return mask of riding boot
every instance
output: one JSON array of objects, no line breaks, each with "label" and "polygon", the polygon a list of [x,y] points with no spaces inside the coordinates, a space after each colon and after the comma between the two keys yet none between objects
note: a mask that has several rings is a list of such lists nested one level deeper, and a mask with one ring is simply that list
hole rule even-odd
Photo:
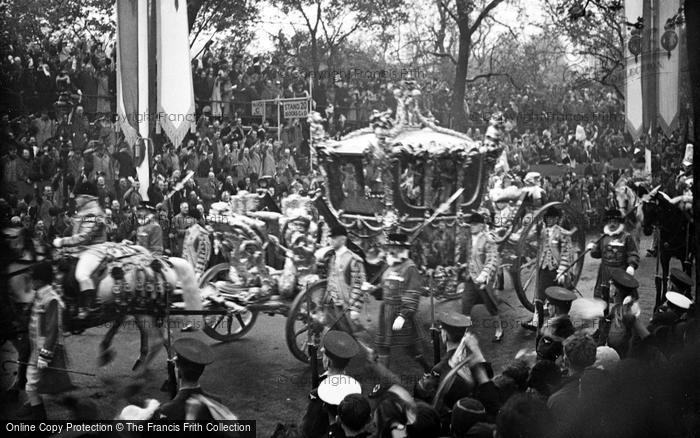
[{"label": "riding boot", "polygon": [[96,293],[95,289],[90,289],[84,291],[80,293],[78,319],[85,319],[89,316],[90,312],[94,310],[95,303],[96,299]]}]

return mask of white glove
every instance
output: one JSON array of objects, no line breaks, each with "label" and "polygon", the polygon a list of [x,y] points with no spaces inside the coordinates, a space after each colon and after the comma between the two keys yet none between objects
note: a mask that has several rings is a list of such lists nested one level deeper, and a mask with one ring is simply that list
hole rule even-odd
[{"label": "white glove", "polygon": [[566,282],[566,278],[565,274],[558,274],[556,278],[556,282],[561,286],[564,286]]},{"label": "white glove", "polygon": [[597,245],[593,242],[591,242],[586,246],[587,250],[593,250],[596,246]]},{"label": "white glove", "polygon": [[487,276],[486,275],[482,273],[476,278],[475,283],[480,284],[485,284],[487,280]]},{"label": "white glove", "polygon": [[634,276],[635,272],[635,268],[632,266],[628,266],[626,270],[626,274],[627,273],[632,276]]},{"label": "white glove", "polygon": [[395,331],[399,331],[403,328],[405,321],[405,320],[402,316],[398,316],[395,320],[392,326],[392,330]]},{"label": "white glove", "polygon": [[44,359],[40,357],[39,357],[37,361],[37,368],[39,369],[43,369],[49,366],[48,362]]},{"label": "white glove", "polygon": [[358,322],[360,318],[360,312],[354,311],[354,310],[349,312],[350,319],[354,322]]},{"label": "white glove", "polygon": [[60,238],[55,238],[52,243],[55,248],[60,248],[62,245],[62,239]]}]

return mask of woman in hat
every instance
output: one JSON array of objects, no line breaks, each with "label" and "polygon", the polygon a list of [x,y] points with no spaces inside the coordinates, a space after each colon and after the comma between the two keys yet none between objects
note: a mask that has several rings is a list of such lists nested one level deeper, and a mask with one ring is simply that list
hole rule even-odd
[{"label": "woman in hat", "polygon": [[633,276],[639,264],[639,252],[633,237],[625,231],[620,211],[616,209],[608,209],[605,215],[605,224],[602,237],[595,242],[589,243],[588,247],[591,251],[591,256],[601,260],[594,291],[594,297],[609,300],[609,284],[613,269],[622,269]]},{"label": "woman in hat", "polygon": [[423,281],[415,264],[409,257],[410,243],[406,234],[395,233],[387,235],[386,250],[388,267],[382,276],[381,284],[382,292],[382,301],[380,305],[376,343],[378,351],[378,362],[389,368],[391,347],[398,346],[405,347],[410,350],[414,358],[427,372],[430,368],[418,344],[426,339],[425,328],[416,313],[418,307]]}]

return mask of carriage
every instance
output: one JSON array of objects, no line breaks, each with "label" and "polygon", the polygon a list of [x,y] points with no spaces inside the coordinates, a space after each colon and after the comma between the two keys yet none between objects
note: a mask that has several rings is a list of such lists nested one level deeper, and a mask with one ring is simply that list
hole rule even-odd
[{"label": "carriage", "polygon": [[[373,114],[370,127],[353,132],[336,141],[325,135],[319,114],[310,114],[309,119],[316,158],[325,183],[322,191],[313,198],[313,222],[319,224],[318,248],[324,245],[326,232],[336,224],[348,229],[350,248],[363,258],[369,284],[377,284],[386,266],[382,259],[382,245],[387,231],[406,233],[412,237],[411,255],[429,282],[424,294],[439,300],[460,298],[466,259],[469,214],[479,210],[487,192],[489,179],[501,154],[500,131],[503,121],[497,117],[491,119],[485,142],[478,142],[462,133],[437,126],[431,116],[422,116],[420,92],[409,82],[396,92],[398,104],[395,118],[389,112]],[[339,321],[330,320],[325,310],[329,301],[321,270],[318,281],[299,284],[293,293],[281,299],[247,303],[241,297],[249,296],[246,286],[232,280],[243,267],[228,262],[216,265],[202,274],[199,286],[215,286],[219,294],[244,306],[245,310],[234,315],[205,316],[204,330],[211,337],[224,341],[236,340],[250,330],[260,312],[286,315],[286,340],[291,353],[301,361],[308,361],[307,346],[309,342],[319,342],[321,337]],[[510,274],[512,285],[521,303],[532,312],[534,307],[539,240],[542,236],[544,210],[551,206],[558,206],[563,216],[560,224],[571,233],[576,253],[584,246],[583,218],[567,205],[552,203],[538,207],[525,193],[512,201],[514,213],[506,227],[497,225],[494,235],[503,255],[501,268]],[[285,231],[278,230],[260,238],[258,253],[268,251],[267,260],[282,247],[274,235],[281,237]],[[571,271],[572,286],[578,281],[583,261],[579,259]],[[279,277],[280,273],[267,265],[269,275]],[[229,218],[225,228],[241,221]],[[257,219],[267,219],[265,213],[257,213]]]}]

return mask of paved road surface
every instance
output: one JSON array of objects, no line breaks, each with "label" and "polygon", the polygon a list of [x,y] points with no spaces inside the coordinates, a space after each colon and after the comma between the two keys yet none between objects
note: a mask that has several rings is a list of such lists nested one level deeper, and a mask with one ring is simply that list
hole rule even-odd
[{"label": "paved road surface", "polygon": [[[310,379],[308,367],[297,360],[288,352],[284,337],[284,317],[261,315],[252,331],[236,343],[223,344],[213,341],[201,332],[184,334],[177,330],[173,330],[174,337],[195,336],[211,344],[218,360],[205,371],[202,381],[203,388],[218,394],[240,419],[257,419],[259,437],[269,437],[277,422],[287,423],[298,422],[305,409]],[[104,418],[113,418],[127,402],[120,398],[120,390],[132,380],[131,367],[138,354],[138,333],[134,324],[128,324],[115,338],[114,344],[118,354],[114,362],[106,367],[97,369],[96,360],[98,345],[106,329],[102,328],[91,329],[81,335],[69,337],[66,343],[73,369],[97,373],[99,378],[76,376],[73,381],[81,388],[74,393],[81,397],[86,397],[97,403]],[[493,327],[486,311],[481,305],[475,308],[472,317],[477,323],[476,331],[486,356],[493,364],[497,373],[521,348],[534,348],[534,335],[519,328],[519,322],[532,316],[519,303],[513,290],[506,288],[505,297],[511,306],[501,305],[505,323],[505,338],[501,344],[492,344]],[[648,319],[654,299],[655,258],[643,258],[637,277],[642,285],[640,292],[643,311]],[[166,377],[165,354],[162,350],[155,360],[142,395],[166,401],[166,394],[158,390]],[[396,351],[392,360],[392,370],[398,374],[410,389],[421,372],[420,368],[401,351]],[[584,297],[591,297],[599,261],[586,258],[583,274],[578,286]],[[351,364],[350,372],[361,380],[368,391],[378,380],[366,365],[364,358],[355,358]],[[68,411],[51,399],[48,404],[49,418],[65,418]],[[428,299],[421,303],[420,313],[425,321],[430,322]],[[459,309],[459,301],[437,305],[438,311],[448,308]],[[378,305],[372,301],[368,313],[372,318],[376,317]],[[8,344],[2,348],[5,355],[13,353]],[[1,381],[5,386],[11,376],[4,374]],[[0,412],[8,412],[12,406],[0,406]],[[643,240],[642,249],[649,248],[649,240]],[[194,323],[202,323],[198,317]]]}]

